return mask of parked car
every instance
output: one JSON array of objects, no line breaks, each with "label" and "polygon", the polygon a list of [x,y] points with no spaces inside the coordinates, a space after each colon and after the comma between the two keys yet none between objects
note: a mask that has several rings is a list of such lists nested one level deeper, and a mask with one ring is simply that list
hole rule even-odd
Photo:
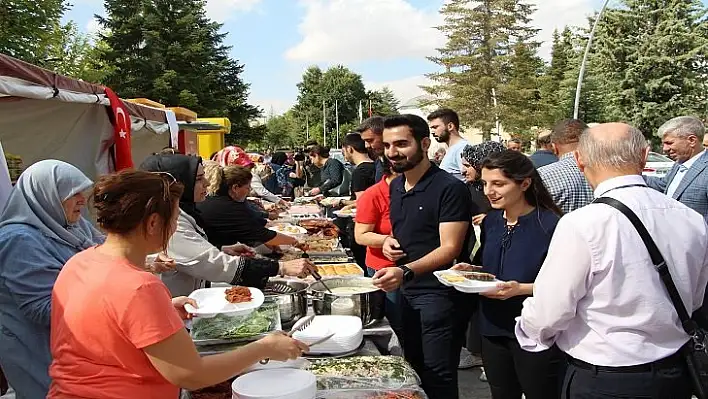
[{"label": "parked car", "polygon": [[649,152],[646,165],[643,171],[643,175],[647,176],[664,177],[674,165],[674,161],[667,157],[661,154],[653,152]]}]

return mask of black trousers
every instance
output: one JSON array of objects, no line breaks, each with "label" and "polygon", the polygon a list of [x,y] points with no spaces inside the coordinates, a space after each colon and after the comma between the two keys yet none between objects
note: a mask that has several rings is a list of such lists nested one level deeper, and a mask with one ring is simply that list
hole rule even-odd
[{"label": "black trousers", "polygon": [[692,388],[691,381],[685,366],[680,358],[676,356],[676,361],[661,365],[655,364],[651,365],[650,370],[643,372],[608,372],[576,366],[571,362],[568,367],[563,384],[562,399],[605,399],[622,398],[645,399],[690,399],[692,395]]},{"label": "black trousers", "polygon": [[523,393],[526,399],[556,399],[560,397],[561,380],[565,369],[565,357],[555,346],[547,351],[534,353],[523,350],[515,338],[482,336],[482,358],[493,399],[521,399]]},{"label": "black trousers", "polygon": [[422,387],[430,399],[459,399],[457,367],[459,363],[460,351],[464,342],[466,328],[471,308],[463,293],[441,288],[439,291],[422,293],[404,290],[400,299],[403,330],[403,347],[405,358],[421,377]]}]

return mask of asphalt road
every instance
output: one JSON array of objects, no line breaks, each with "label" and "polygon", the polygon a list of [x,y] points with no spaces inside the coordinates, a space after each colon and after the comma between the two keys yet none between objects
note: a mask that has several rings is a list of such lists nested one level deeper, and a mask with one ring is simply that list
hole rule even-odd
[{"label": "asphalt road", "polygon": [[459,383],[460,399],[491,399],[491,395],[487,383],[479,380],[480,372],[480,367],[467,370],[462,370],[458,372]]}]

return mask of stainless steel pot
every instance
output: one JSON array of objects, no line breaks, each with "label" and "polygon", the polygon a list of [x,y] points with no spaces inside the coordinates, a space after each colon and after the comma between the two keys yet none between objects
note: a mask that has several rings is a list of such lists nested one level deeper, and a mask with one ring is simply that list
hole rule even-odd
[{"label": "stainless steel pot", "polygon": [[[364,328],[370,327],[382,320],[384,316],[384,311],[385,293],[381,290],[358,294],[337,294],[329,293],[325,287],[319,282],[314,282],[310,286],[313,308],[316,315],[349,314],[359,317],[362,321]],[[364,287],[368,288],[373,286],[371,278],[361,277],[353,277],[343,278],[333,278],[325,280],[325,284],[331,289],[339,287]]]},{"label": "stainless steel pot", "polygon": [[283,329],[287,329],[296,321],[307,314],[307,290],[308,284],[303,282],[285,279],[272,278],[267,282],[264,292],[266,298],[274,298],[278,303],[281,322]]}]

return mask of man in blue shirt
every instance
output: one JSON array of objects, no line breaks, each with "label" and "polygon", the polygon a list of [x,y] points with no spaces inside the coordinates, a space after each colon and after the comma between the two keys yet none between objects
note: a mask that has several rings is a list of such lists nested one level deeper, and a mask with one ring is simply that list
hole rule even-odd
[{"label": "man in blue shirt", "polygon": [[423,388],[430,399],[458,399],[457,368],[471,309],[469,296],[441,284],[433,274],[434,271],[448,269],[456,262],[464,261],[469,258],[466,245],[470,230],[471,198],[466,185],[431,163],[426,155],[430,145],[429,128],[425,120],[413,114],[385,117],[383,139],[387,158],[391,161],[393,170],[402,174],[390,183],[390,217],[394,234],[383,241],[383,254],[395,262],[397,266],[381,269],[374,276],[374,285],[388,292],[401,287],[401,311],[403,327],[403,346],[405,357],[420,375]]},{"label": "man in blue shirt", "polygon": [[533,163],[536,168],[539,168],[553,163],[558,161],[558,157],[554,153],[552,144],[551,139],[551,131],[546,131],[539,134],[536,142],[537,148],[536,152],[529,157]]},{"label": "man in blue shirt", "polygon": [[456,112],[451,109],[442,108],[435,111],[427,117],[430,129],[435,138],[438,142],[446,144],[448,148],[440,164],[440,168],[449,173],[461,181],[465,180],[462,174],[463,167],[461,157],[462,150],[470,143],[462,137],[459,132],[459,118]]}]

